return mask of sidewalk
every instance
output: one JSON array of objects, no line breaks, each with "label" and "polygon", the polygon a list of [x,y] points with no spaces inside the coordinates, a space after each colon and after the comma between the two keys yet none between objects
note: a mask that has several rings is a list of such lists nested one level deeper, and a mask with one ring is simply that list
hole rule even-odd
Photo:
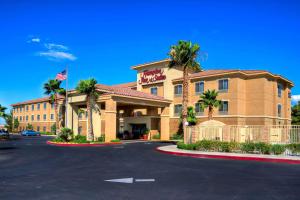
[{"label": "sidewalk", "polygon": [[158,146],[157,151],[168,154],[174,155],[191,157],[196,158],[209,158],[220,159],[241,160],[249,160],[263,162],[272,162],[281,163],[296,164],[300,164],[300,157],[296,156],[274,155],[252,154],[229,153],[219,152],[207,152],[191,150],[186,150],[178,149],[176,145],[167,145],[169,146],[165,146],[159,147]]}]

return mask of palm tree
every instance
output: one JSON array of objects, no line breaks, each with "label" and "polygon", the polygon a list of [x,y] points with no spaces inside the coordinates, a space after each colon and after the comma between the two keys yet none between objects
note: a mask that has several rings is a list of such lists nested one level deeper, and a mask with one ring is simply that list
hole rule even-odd
[{"label": "palm tree", "polygon": [[50,80],[46,83],[44,85],[45,94],[50,96],[50,103],[54,103],[55,112],[56,128],[56,134],[58,133],[60,129],[59,124],[58,104],[58,95],[60,95],[65,96],[66,92],[64,88],[61,88],[61,81],[54,79],[52,80]]},{"label": "palm tree", "polygon": [[2,106],[0,103],[0,117],[5,117],[5,111],[7,108]]},{"label": "palm tree", "polygon": [[184,132],[184,137],[185,143],[187,140],[186,129],[183,127],[186,125],[187,119],[188,96],[188,72],[191,71],[196,71],[201,70],[201,68],[200,63],[196,61],[197,55],[201,47],[197,44],[193,44],[189,41],[186,41],[180,40],[177,45],[172,45],[169,52],[170,60],[169,66],[170,68],[174,67],[178,67],[182,68],[183,72],[183,88],[182,109],[182,124]]},{"label": "palm tree", "polygon": [[203,109],[208,108],[208,119],[211,120],[212,120],[212,116],[213,114],[214,108],[218,108],[220,106],[221,102],[220,100],[217,100],[218,92],[214,90],[207,90],[201,95],[200,96],[201,99],[198,101]]},{"label": "palm tree", "polygon": [[85,94],[86,96],[86,102],[88,117],[88,126],[87,141],[93,141],[94,139],[93,127],[92,116],[92,109],[95,98],[99,97],[98,96],[98,92],[97,94],[96,87],[97,81],[93,78],[86,80],[81,80],[76,87],[76,90],[81,94]]}]

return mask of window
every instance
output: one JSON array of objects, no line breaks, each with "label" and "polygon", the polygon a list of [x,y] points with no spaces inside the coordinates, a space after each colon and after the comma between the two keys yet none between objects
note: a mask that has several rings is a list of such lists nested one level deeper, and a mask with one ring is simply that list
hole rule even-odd
[{"label": "window", "polygon": [[40,115],[37,115],[37,121],[40,121]]},{"label": "window", "polygon": [[281,117],[282,115],[282,105],[280,104],[278,104],[278,117]]},{"label": "window", "polygon": [[283,85],[279,83],[277,85],[278,93],[278,97],[281,97],[282,95]]},{"label": "window", "polygon": [[219,91],[223,92],[227,92],[228,90],[228,79],[221,79],[223,80],[219,80]]},{"label": "window", "polygon": [[34,111],[34,104],[32,104],[32,105],[31,108],[32,106],[31,110]]},{"label": "window", "polygon": [[202,81],[200,82],[196,82],[195,85],[195,93],[198,94],[202,94],[204,91],[204,82]]},{"label": "window", "polygon": [[79,126],[78,129],[78,134],[81,135],[82,133],[82,126]]},{"label": "window", "polygon": [[174,90],[175,97],[176,96],[182,96],[182,85],[175,85]]},{"label": "window", "polygon": [[80,112],[78,116],[78,117],[81,121],[82,118],[82,114],[84,113]]},{"label": "window", "polygon": [[26,121],[28,121],[28,114],[26,117]]},{"label": "window", "polygon": [[288,97],[289,98],[293,97],[292,96],[291,90],[290,92],[289,90]]},{"label": "window", "polygon": [[226,114],[228,111],[228,101],[221,101],[221,103],[219,107],[219,112],[224,113],[222,114]]},{"label": "window", "polygon": [[196,115],[202,115],[204,111],[204,110],[200,103],[196,103],[195,105],[195,109]]},{"label": "window", "polygon": [[86,110],[85,114],[86,120],[88,117],[88,112]]},{"label": "window", "polygon": [[50,114],[50,119],[53,120],[54,118],[54,114]]},{"label": "window", "polygon": [[22,121],[22,116],[20,116],[20,121]]},{"label": "window", "polygon": [[43,132],[46,132],[46,126],[43,127]]},{"label": "window", "polygon": [[29,110],[29,106],[27,104],[26,109],[27,112]]},{"label": "window", "polygon": [[156,87],[152,87],[150,90],[152,95],[157,95],[158,88]]},{"label": "window", "polygon": [[40,127],[38,125],[37,127],[37,131],[39,132],[40,131]]},{"label": "window", "polygon": [[43,120],[46,120],[46,114],[43,115]]},{"label": "window", "polygon": [[45,111],[47,107],[47,103],[45,101],[43,105],[44,109]]},{"label": "window", "polygon": [[31,121],[34,121],[34,115],[31,116]]},{"label": "window", "polygon": [[37,110],[40,110],[40,103],[38,103],[37,106]]},{"label": "window", "polygon": [[54,109],[54,103],[51,104],[51,109]]},{"label": "window", "polygon": [[180,104],[176,105],[174,107],[174,114],[175,116],[179,116],[181,114],[182,110],[182,105]]},{"label": "window", "polygon": [[20,108],[20,112],[22,112],[22,105]]}]

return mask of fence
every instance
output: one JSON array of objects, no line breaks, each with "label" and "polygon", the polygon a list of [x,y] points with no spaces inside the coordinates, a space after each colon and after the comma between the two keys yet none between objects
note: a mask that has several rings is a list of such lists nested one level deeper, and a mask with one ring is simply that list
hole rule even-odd
[{"label": "fence", "polygon": [[233,125],[207,126],[200,125],[196,126],[191,126],[187,127],[187,143],[194,143],[200,140],[216,140],[220,141],[249,142],[264,142],[272,144],[279,144],[300,143],[300,125],[296,126],[297,125],[285,125],[263,126],[255,125],[247,126]]}]

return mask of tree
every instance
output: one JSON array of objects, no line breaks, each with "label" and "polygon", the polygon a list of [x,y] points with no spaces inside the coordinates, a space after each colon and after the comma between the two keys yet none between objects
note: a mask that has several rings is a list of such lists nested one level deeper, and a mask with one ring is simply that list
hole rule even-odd
[{"label": "tree", "polygon": [[16,117],[13,121],[13,128],[17,130],[19,126],[19,121]]},{"label": "tree", "polygon": [[86,102],[88,117],[88,129],[87,140],[89,141],[93,141],[94,139],[93,127],[92,114],[92,109],[95,105],[94,104],[95,100],[98,96],[98,94],[96,90],[96,87],[97,81],[93,78],[86,80],[81,80],[76,87],[76,90],[81,94],[85,94],[86,96]]},{"label": "tree", "polygon": [[[190,105],[187,109],[187,121],[189,124],[190,125],[196,125],[197,121],[196,114],[193,107],[191,106]],[[183,119],[182,114],[180,116],[181,121],[180,125],[181,124]]]},{"label": "tree", "polygon": [[5,128],[10,132],[14,131],[13,130],[13,117],[12,112],[11,110],[10,114],[5,114],[4,116],[5,124],[6,122]]},{"label": "tree", "polygon": [[2,106],[0,103],[0,117],[4,117],[3,118],[5,117],[5,112],[7,108]]},{"label": "tree", "polygon": [[184,127],[187,121],[187,115],[188,93],[188,75],[189,71],[197,71],[201,69],[200,63],[196,61],[197,55],[201,47],[197,44],[193,44],[189,41],[186,41],[180,40],[177,45],[175,45],[171,46],[169,53],[170,58],[169,67],[171,68],[176,67],[180,67],[183,71],[183,88],[182,109],[182,116],[183,122],[182,124],[184,132],[184,138],[186,144],[187,138],[186,130]]},{"label": "tree", "polygon": [[295,125],[300,125],[300,101],[298,101],[298,103],[292,107],[292,124]]},{"label": "tree", "polygon": [[28,123],[26,127],[27,130],[33,130],[33,125],[29,123]]},{"label": "tree", "polygon": [[65,89],[61,88],[61,81],[57,80],[53,79],[55,80],[50,80],[46,83],[44,85],[45,94],[50,96],[50,103],[54,103],[55,114],[56,128],[56,134],[57,136],[59,129],[60,131],[59,122],[58,105],[58,95],[60,95],[65,96],[66,93]]},{"label": "tree", "polygon": [[214,108],[218,108],[220,106],[221,102],[220,100],[217,100],[218,92],[214,90],[207,90],[201,95],[200,96],[200,100],[198,101],[203,109],[209,108],[208,109],[208,119],[211,120],[212,120],[212,116],[213,114]]}]

